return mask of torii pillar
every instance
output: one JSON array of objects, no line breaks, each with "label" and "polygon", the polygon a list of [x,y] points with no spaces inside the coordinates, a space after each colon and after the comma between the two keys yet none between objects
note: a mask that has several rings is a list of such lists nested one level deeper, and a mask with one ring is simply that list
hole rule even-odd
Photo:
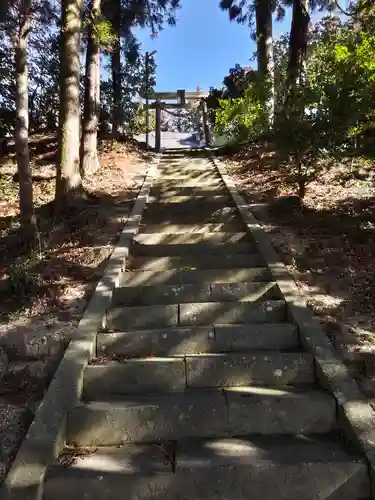
[{"label": "torii pillar", "polygon": [[161,149],[161,105],[160,100],[161,99],[157,98],[155,104],[155,150],[158,154],[159,153]]},{"label": "torii pillar", "polygon": [[208,119],[208,112],[207,103],[205,99],[202,99],[200,104],[201,106],[203,121],[204,135],[206,146],[210,146],[211,144],[211,133],[209,124]]}]

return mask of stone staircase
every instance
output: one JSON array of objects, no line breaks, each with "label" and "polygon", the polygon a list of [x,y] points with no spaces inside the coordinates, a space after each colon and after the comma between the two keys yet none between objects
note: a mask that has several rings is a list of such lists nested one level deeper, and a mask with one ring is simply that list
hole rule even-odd
[{"label": "stone staircase", "polygon": [[67,451],[48,469],[44,486],[44,499],[159,500],[356,500],[369,497],[367,463],[350,446],[339,429],[335,399],[317,384],[313,355],[302,350],[297,327],[288,321],[285,302],[250,234],[246,231],[218,172],[208,160],[182,157],[171,153],[163,156],[160,177],[155,181],[139,233],[134,238],[131,255],[105,319],[105,328],[97,334],[97,353],[84,371],[82,403],[69,414],[67,421],[67,444],[78,459],[67,465],[62,458],[67,456]]}]

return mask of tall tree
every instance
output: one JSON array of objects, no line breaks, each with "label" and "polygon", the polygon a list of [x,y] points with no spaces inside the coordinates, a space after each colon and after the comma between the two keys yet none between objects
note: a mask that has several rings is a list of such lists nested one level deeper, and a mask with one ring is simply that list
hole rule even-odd
[{"label": "tall tree", "polygon": [[121,44],[122,12],[121,0],[115,0],[113,11],[112,24],[117,37],[117,41],[112,52],[111,57],[112,85],[112,96],[113,100],[112,117],[112,133],[115,138],[119,137],[121,130],[122,115],[121,108],[121,85],[122,81],[121,64]]},{"label": "tall tree", "polygon": [[62,0],[60,46],[60,106],[59,125],[60,129],[59,140],[59,155],[57,167],[55,202],[57,211],[61,210],[63,201],[82,192],[82,180],[79,167],[80,137],[80,41],[81,19],[83,4],[83,0]]},{"label": "tall tree", "polygon": [[56,132],[59,112],[59,84],[60,86],[59,71],[60,64],[59,57],[59,29],[57,25],[59,18],[56,14],[56,17],[50,21],[48,25],[40,29],[33,30],[30,44],[32,49],[29,56],[31,66],[30,71],[29,86],[30,130],[45,128],[49,131]]},{"label": "tall tree", "polygon": [[123,2],[120,0],[103,0],[103,11],[105,15],[111,22],[118,39],[118,43],[114,48],[111,55],[112,97],[112,102],[113,106],[112,111],[113,134],[116,138],[121,132],[123,119],[122,104],[122,84],[124,76],[122,69],[121,59],[123,53],[131,61],[136,59],[139,46],[136,41],[132,30],[133,26],[150,27],[154,36],[161,30],[165,21],[171,25],[175,24],[175,13],[179,5],[180,0],[127,0]]},{"label": "tall tree", "polygon": [[220,6],[222,10],[227,10],[229,15],[230,20],[235,20],[240,23],[247,22],[253,31],[254,18],[255,16],[255,35],[257,46],[257,57],[258,69],[267,85],[268,94],[265,99],[269,109],[269,116],[271,121],[274,109],[274,63],[273,58],[272,15],[273,10],[275,10],[276,4],[274,0],[247,0],[247,2],[243,0],[220,0]]},{"label": "tall tree", "polygon": [[[32,7],[36,10],[39,6],[37,1],[32,5],[32,0],[20,0],[13,2],[6,0],[2,5],[0,12],[1,29],[3,33],[4,50],[9,49],[14,58],[13,68],[8,72],[5,67],[1,68],[4,72],[5,93],[1,98],[5,100],[4,105],[14,110],[14,128],[19,188],[20,221],[25,241],[28,245],[32,243],[35,237],[36,227],[33,206],[33,190],[29,159],[29,109],[28,86],[28,42],[33,14]],[[12,44],[7,46],[10,40]],[[6,103],[7,99],[11,102]]]},{"label": "tall tree", "polygon": [[16,110],[15,136],[19,186],[20,212],[20,220],[24,235],[29,243],[34,239],[36,229],[35,218],[33,212],[33,190],[29,159],[28,130],[29,130],[28,81],[28,59],[27,54],[28,42],[28,38],[31,26],[31,0],[20,0],[18,12],[18,27],[16,35],[13,39],[15,52]]},{"label": "tall tree", "polygon": [[[147,88],[150,95],[153,90],[155,83],[155,77],[156,65],[153,56],[149,56],[148,68],[146,72],[146,59],[144,54],[139,53],[135,60],[131,57],[127,57],[127,50],[126,55],[121,65],[121,83],[121,108],[122,118],[127,128],[126,133],[134,133],[133,127],[138,120],[135,116],[139,110],[139,96],[145,97]],[[113,106],[112,93],[112,82],[104,79],[101,86],[101,96],[100,100],[101,112],[101,129],[103,133],[108,133],[108,128],[107,123],[110,119]],[[126,47],[124,42],[122,45],[122,53]],[[146,88],[146,80],[149,82]],[[135,125],[135,129],[139,128]]]},{"label": "tall tree", "polygon": [[[292,0],[292,20],[289,41],[289,53],[287,73],[287,84],[289,88],[293,86],[301,84],[306,76],[306,65],[309,29],[310,21],[310,12],[319,8],[320,11],[325,10],[331,11],[336,9],[338,5],[338,0]],[[284,0],[286,5],[290,5],[290,0]]]},{"label": "tall tree", "polygon": [[99,168],[99,163],[97,151],[97,131],[99,122],[100,100],[100,41],[96,23],[100,20],[101,0],[91,0],[89,6],[89,13],[88,36],[86,56],[85,90],[84,97],[84,107],[82,129],[80,159],[80,171],[82,176],[88,173],[93,172]]},{"label": "tall tree", "polygon": [[275,102],[274,75],[273,35],[272,16],[272,9],[273,5],[271,0],[255,0],[256,30],[257,49],[258,69],[263,77],[263,79],[266,84],[266,94],[265,98],[267,102],[270,121],[273,119]]},{"label": "tall tree", "polygon": [[287,73],[288,85],[298,85],[304,77],[303,75],[306,73],[306,62],[308,38],[308,31],[310,19],[309,8],[309,0],[293,0],[293,10],[289,46],[289,57]]}]

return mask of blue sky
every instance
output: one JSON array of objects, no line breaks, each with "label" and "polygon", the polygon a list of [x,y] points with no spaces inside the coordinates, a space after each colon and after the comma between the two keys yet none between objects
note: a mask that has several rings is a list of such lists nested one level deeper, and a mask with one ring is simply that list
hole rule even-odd
[{"label": "blue sky", "polygon": [[[208,90],[210,86],[220,87],[224,76],[228,74],[228,70],[237,63],[244,66],[255,65],[255,61],[250,61],[255,50],[255,44],[250,35],[248,26],[241,25],[229,22],[227,13],[220,10],[218,6],[220,0],[181,0],[182,7],[177,14],[177,25],[173,27],[166,26],[156,39],[150,40],[150,30],[142,30],[138,33],[144,51],[151,51],[156,50],[157,73],[156,91],[173,91],[177,89],[195,90],[198,84],[202,90]],[[282,23],[274,23],[274,37],[290,30],[290,10]]]}]

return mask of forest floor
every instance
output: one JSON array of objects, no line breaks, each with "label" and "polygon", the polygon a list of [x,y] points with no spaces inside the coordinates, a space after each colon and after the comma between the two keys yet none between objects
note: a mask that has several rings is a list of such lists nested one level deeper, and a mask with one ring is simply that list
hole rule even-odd
[{"label": "forest floor", "polygon": [[41,135],[32,137],[30,142],[35,208],[39,231],[37,248],[31,252],[25,251],[19,229],[18,210],[18,183],[15,175],[16,171],[15,156],[11,153],[0,160],[0,371],[0,483],[31,420],[36,407],[43,395],[102,272],[103,267],[124,225],[145,174],[150,156],[138,148],[135,144],[104,141],[100,144],[100,169],[84,182],[87,191],[97,199],[81,200],[68,209],[58,221],[53,220],[51,205],[54,195],[55,183],[56,139],[52,136]]},{"label": "forest floor", "polygon": [[253,146],[228,157],[223,156],[222,160],[228,165],[229,173],[261,222],[308,302],[308,306],[319,320],[352,374],[375,409],[375,179],[374,161],[362,158],[332,159],[315,181],[309,184],[301,207],[289,195],[294,194],[288,179],[289,171],[278,166],[277,156],[271,147],[259,147]]}]

